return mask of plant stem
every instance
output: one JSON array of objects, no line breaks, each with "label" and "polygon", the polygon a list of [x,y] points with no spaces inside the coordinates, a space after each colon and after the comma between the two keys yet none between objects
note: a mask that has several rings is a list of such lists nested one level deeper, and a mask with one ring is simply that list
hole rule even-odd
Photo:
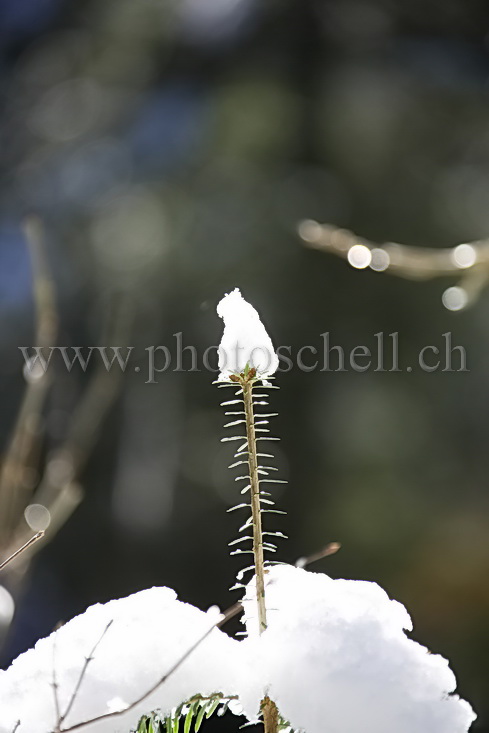
[{"label": "plant stem", "polygon": [[263,699],[261,707],[263,716],[264,728],[265,733],[277,733],[279,724],[279,714],[276,704],[267,696]]},{"label": "plant stem", "polygon": [[248,453],[252,516],[253,524],[253,548],[256,582],[256,592],[258,611],[259,632],[261,633],[266,629],[267,625],[265,599],[263,542],[260,500],[260,489],[258,471],[258,465],[253,404],[253,380],[244,378],[241,382],[245,412]]},{"label": "plant stem", "polygon": [[[265,596],[264,569],[263,538],[261,517],[260,490],[253,404],[253,392],[254,378],[243,378],[241,382],[245,412],[250,484],[252,517],[253,521],[253,549],[255,569],[259,631],[260,635],[267,627]],[[274,702],[267,695],[262,702],[262,708],[264,728],[264,733],[278,733],[278,710]]]}]

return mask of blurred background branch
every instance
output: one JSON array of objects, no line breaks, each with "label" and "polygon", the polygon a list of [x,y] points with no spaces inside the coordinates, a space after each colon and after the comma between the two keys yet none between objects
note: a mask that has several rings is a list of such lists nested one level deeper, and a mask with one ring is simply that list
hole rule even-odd
[{"label": "blurred background branch", "polygon": [[[36,469],[35,462],[39,458],[41,435],[41,416],[52,377],[40,369],[31,370],[24,368],[27,383],[9,444],[3,459],[0,475],[0,545],[3,551],[8,551],[17,540],[18,527],[23,523],[23,513],[30,500],[33,489],[33,473]],[[31,259],[33,289],[35,308],[35,343],[44,350],[56,342],[58,321],[56,310],[54,287],[44,247],[42,226],[39,220],[32,217],[25,222],[24,229]],[[26,525],[25,530],[30,531]]]},{"label": "blurred background branch", "polygon": [[369,269],[413,280],[427,280],[435,278],[457,276],[460,285],[446,289],[442,297],[443,304],[450,310],[460,310],[475,301],[489,280],[489,239],[464,243],[448,248],[416,247],[394,243],[376,244],[345,229],[328,224],[320,224],[312,220],[304,220],[299,224],[298,233],[306,246],[343,258],[355,269]]},{"label": "blurred background branch", "polygon": [[[46,453],[40,448],[44,438],[43,413],[49,390],[57,387],[51,370],[43,370],[40,365],[24,365],[24,374],[27,384],[9,445],[3,461],[0,477],[0,552],[7,557],[1,567],[5,568],[6,584],[15,601],[20,594],[34,554],[50,541],[68,520],[84,497],[80,478],[87,461],[97,441],[103,422],[119,393],[123,375],[121,371],[109,371],[102,362],[93,374],[73,411],[64,439],[58,448]],[[32,216],[26,222],[24,228],[31,256],[36,320],[35,344],[45,351],[55,345],[58,321],[53,280],[49,268],[45,249],[42,222]],[[102,343],[127,344],[133,320],[127,298],[115,297],[106,312],[106,322],[101,334]]]}]

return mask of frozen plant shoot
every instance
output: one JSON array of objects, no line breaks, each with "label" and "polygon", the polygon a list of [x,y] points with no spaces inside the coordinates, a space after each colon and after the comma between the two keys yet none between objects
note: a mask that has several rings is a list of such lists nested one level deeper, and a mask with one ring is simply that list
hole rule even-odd
[{"label": "frozen plant shoot", "polygon": [[[254,561],[237,575],[241,601],[222,616],[215,608],[206,613],[178,600],[173,589],[151,588],[124,598],[92,606],[15,660],[8,670],[0,672],[0,733],[130,733],[197,732],[205,718],[228,711],[254,722],[262,721],[266,733],[282,731],[308,733],[467,733],[475,716],[470,704],[453,694],[457,682],[446,660],[405,636],[413,627],[407,610],[374,582],[337,579],[266,559],[275,550],[274,539],[285,535],[262,528],[263,513],[276,512],[270,490],[279,481],[267,443],[276,440],[269,433],[268,391],[279,361],[257,311],[235,290],[220,301],[217,312],[224,319],[224,332],[219,350],[219,387],[233,390],[232,398],[224,401],[228,427],[239,433],[223,439],[238,443],[232,469],[237,469],[243,500],[232,509],[248,512],[237,539],[231,542],[235,555],[248,554]],[[242,610],[246,634],[240,641],[229,636],[220,628],[229,617]],[[246,572],[252,573],[245,585],[241,583]]]}]

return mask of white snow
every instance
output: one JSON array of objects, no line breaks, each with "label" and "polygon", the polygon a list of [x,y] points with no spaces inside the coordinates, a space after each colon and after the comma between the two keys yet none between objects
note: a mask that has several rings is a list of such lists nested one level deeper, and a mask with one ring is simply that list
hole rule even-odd
[{"label": "white snow", "polygon": [[[248,638],[238,642],[216,628],[156,692],[129,713],[80,728],[83,733],[128,733],[141,715],[159,707],[165,713],[196,694],[237,695],[249,720],[257,720],[261,700],[267,693],[294,729],[315,733],[466,733],[475,716],[469,704],[451,693],[455,688],[455,678],[446,660],[409,639],[403,630],[412,628],[407,610],[373,582],[340,580],[283,564],[267,569],[266,582],[267,630],[258,634],[254,581],[247,586],[244,602]],[[0,673],[0,733],[12,733],[19,718],[17,733],[52,733],[56,724],[53,671],[58,685],[59,708],[66,711],[86,657],[100,638],[63,728],[109,711],[120,710],[151,688],[216,620],[216,608],[206,613],[177,600],[174,590],[155,588],[90,608],[17,659],[8,670]],[[231,709],[237,714],[241,709],[237,702]]]},{"label": "white snow", "polygon": [[469,704],[451,693],[455,688],[456,682],[446,660],[408,638],[403,630],[413,628],[405,607],[390,599],[382,588],[373,582],[337,579],[293,567],[278,565],[268,570],[266,584],[267,630],[259,637],[253,581],[246,588],[245,617],[249,638],[249,654],[255,658],[254,678],[241,686],[241,701],[249,719],[255,718],[265,691],[276,704],[282,715],[294,728],[313,733],[458,733],[466,733],[475,716]]},{"label": "white snow", "polygon": [[[167,588],[159,587],[139,592],[128,597],[92,606],[48,637],[40,640],[34,648],[19,656],[7,671],[0,671],[0,733],[11,733],[18,719],[22,722],[15,733],[49,733],[54,730],[56,722],[53,670],[56,678],[60,711],[65,711],[76,685],[85,660],[111,620],[111,624],[101,640],[87,668],[71,711],[63,724],[64,728],[110,711],[123,709],[152,687],[217,620],[214,609],[209,615],[188,604],[177,601],[175,592]],[[138,707],[120,716],[82,728],[83,733],[129,733],[141,715],[157,708],[166,712],[196,694],[231,693],[237,687],[235,667],[239,655],[234,652],[239,643],[215,628],[207,638],[172,676]]]},{"label": "white snow", "polygon": [[242,297],[241,292],[237,288],[222,298],[217,307],[217,313],[224,321],[224,331],[219,348],[219,358],[220,380],[229,380],[229,374],[242,372],[247,364],[256,368],[257,375],[265,379],[274,374],[278,367],[278,359],[271,340],[255,308]]}]

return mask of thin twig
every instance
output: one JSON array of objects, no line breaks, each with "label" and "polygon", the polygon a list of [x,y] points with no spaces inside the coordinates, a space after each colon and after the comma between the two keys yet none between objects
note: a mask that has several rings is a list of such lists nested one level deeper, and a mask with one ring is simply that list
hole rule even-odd
[{"label": "thin twig", "polygon": [[[157,690],[162,684],[168,680],[170,676],[176,672],[192,653],[212,632],[216,627],[220,627],[236,615],[242,610],[242,604],[238,602],[224,612],[221,619],[213,625],[193,643],[177,662],[149,689],[132,703],[121,710],[108,712],[76,724],[69,727],[60,729],[59,733],[70,733],[71,731],[78,730],[84,727],[97,722],[118,717],[130,711],[143,702]],[[53,733],[58,733],[58,731],[53,731]]]},{"label": "thin twig", "polygon": [[68,715],[78,694],[89,664],[93,660],[96,649],[97,649],[113,622],[112,618],[106,626],[99,638],[94,645],[88,656],[86,657],[78,679],[76,683],[72,694],[65,711],[58,719],[58,728],[59,728]]},{"label": "thin twig", "polygon": [[56,675],[56,635],[53,636],[52,659],[52,675],[53,679],[52,684],[54,697],[55,711],[58,729],[60,724],[61,718],[59,702],[58,691],[58,685]]},{"label": "thin twig", "polygon": [[297,568],[303,568],[319,560],[332,555],[336,553],[341,548],[341,544],[337,542],[331,542],[322,549],[314,553],[309,556],[298,558],[295,564]]},{"label": "thin twig", "polygon": [[0,571],[28,548],[43,537],[45,533],[44,531],[39,531],[32,537],[22,546],[18,549],[5,560],[0,564]]}]

